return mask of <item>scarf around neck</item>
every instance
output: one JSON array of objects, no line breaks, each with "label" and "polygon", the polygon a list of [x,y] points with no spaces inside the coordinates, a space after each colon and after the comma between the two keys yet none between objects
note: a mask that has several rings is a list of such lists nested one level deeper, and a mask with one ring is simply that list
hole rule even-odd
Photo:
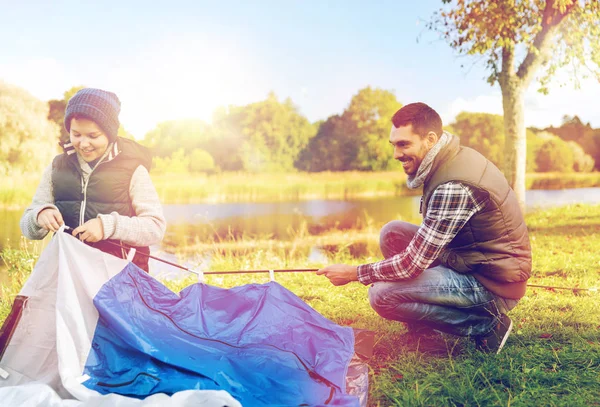
[{"label": "scarf around neck", "polygon": [[432,167],[434,159],[441,150],[450,142],[451,138],[451,134],[445,131],[444,131],[436,144],[427,152],[420,165],[418,169],[416,174],[408,176],[407,183],[408,188],[412,189],[416,189],[422,186],[430,171]]}]

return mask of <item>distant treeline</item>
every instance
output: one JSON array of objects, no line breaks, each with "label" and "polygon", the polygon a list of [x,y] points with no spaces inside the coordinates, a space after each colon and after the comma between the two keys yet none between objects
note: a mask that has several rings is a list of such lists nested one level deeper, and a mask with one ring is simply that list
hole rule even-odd
[{"label": "distant treeline", "polygon": [[[332,116],[323,121],[312,123],[301,114],[289,98],[282,102],[272,93],[265,100],[242,106],[230,106],[216,110],[211,124],[194,119],[161,122],[139,142],[151,148],[155,156],[155,173],[209,173],[226,171],[261,172],[379,171],[399,168],[393,164],[391,147],[387,142],[391,124],[390,118],[402,105],[390,91],[368,87],[358,91],[342,114]],[[10,171],[29,172],[38,170],[50,162],[52,155],[57,153],[57,140],[69,138],[63,127],[64,111],[67,101],[80,87],[69,89],[62,100],[53,100],[46,104],[36,99],[22,89],[0,82],[0,174],[6,174]],[[527,129],[527,172],[589,172],[600,167],[600,129],[593,129],[576,117],[565,116],[559,128]],[[502,168],[504,145],[504,133],[502,116],[483,113],[462,112],[445,128],[460,137],[462,143],[481,152]],[[120,136],[132,137],[121,127]]]}]

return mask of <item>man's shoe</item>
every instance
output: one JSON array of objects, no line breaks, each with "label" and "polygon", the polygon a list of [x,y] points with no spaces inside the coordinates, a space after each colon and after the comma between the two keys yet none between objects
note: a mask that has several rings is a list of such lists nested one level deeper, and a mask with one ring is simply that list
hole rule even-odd
[{"label": "man's shoe", "polygon": [[498,354],[504,346],[513,328],[513,324],[510,318],[506,314],[501,314],[499,322],[497,324],[491,332],[485,335],[475,337],[475,344],[477,349],[483,352]]}]

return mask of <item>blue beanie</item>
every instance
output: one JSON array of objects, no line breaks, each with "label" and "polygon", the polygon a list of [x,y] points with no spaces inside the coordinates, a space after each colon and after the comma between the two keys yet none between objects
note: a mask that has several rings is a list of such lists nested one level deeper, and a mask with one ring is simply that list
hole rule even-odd
[{"label": "blue beanie", "polygon": [[110,142],[114,142],[117,137],[119,126],[120,101],[115,93],[93,88],[84,88],[76,93],[68,102],[65,113],[64,125],[68,133],[70,129],[71,120],[74,116],[79,115],[95,122],[103,130]]}]

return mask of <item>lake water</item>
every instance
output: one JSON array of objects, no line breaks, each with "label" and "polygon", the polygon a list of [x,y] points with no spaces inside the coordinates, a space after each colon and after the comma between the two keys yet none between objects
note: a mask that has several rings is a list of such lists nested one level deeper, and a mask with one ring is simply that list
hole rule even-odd
[{"label": "lake water", "polygon": [[[320,200],[289,202],[261,203],[216,203],[177,205],[164,205],[164,211],[168,224],[164,245],[171,247],[204,239],[210,235],[217,235],[223,238],[228,236],[269,237],[277,239],[285,239],[301,228],[306,227],[310,233],[314,233],[332,228],[343,229],[351,228],[358,223],[369,221],[377,225],[382,225],[391,219],[401,219],[416,222],[420,219],[419,210],[420,197],[381,197],[357,200]],[[600,204],[600,188],[581,188],[560,190],[527,190],[527,210],[577,203]],[[21,235],[19,225],[22,210],[0,210],[0,249],[7,246],[17,247]]]},{"label": "lake water", "polygon": [[[235,236],[287,239],[297,231],[306,228],[312,234],[331,229],[348,229],[361,222],[372,222],[376,226],[380,226],[393,219],[401,219],[414,222],[420,221],[419,206],[420,197],[381,197],[357,200],[321,200],[267,203],[216,203],[177,205],[164,205],[164,211],[168,224],[167,232],[161,247],[153,248],[161,251],[161,257],[175,261],[176,259],[164,252],[172,252],[172,248],[179,245],[190,244],[207,238]],[[600,204],[600,188],[580,188],[560,190],[529,190],[526,195],[528,212],[537,209],[576,203]],[[18,247],[21,236],[19,225],[22,210],[0,210],[0,250],[4,247]]]}]

